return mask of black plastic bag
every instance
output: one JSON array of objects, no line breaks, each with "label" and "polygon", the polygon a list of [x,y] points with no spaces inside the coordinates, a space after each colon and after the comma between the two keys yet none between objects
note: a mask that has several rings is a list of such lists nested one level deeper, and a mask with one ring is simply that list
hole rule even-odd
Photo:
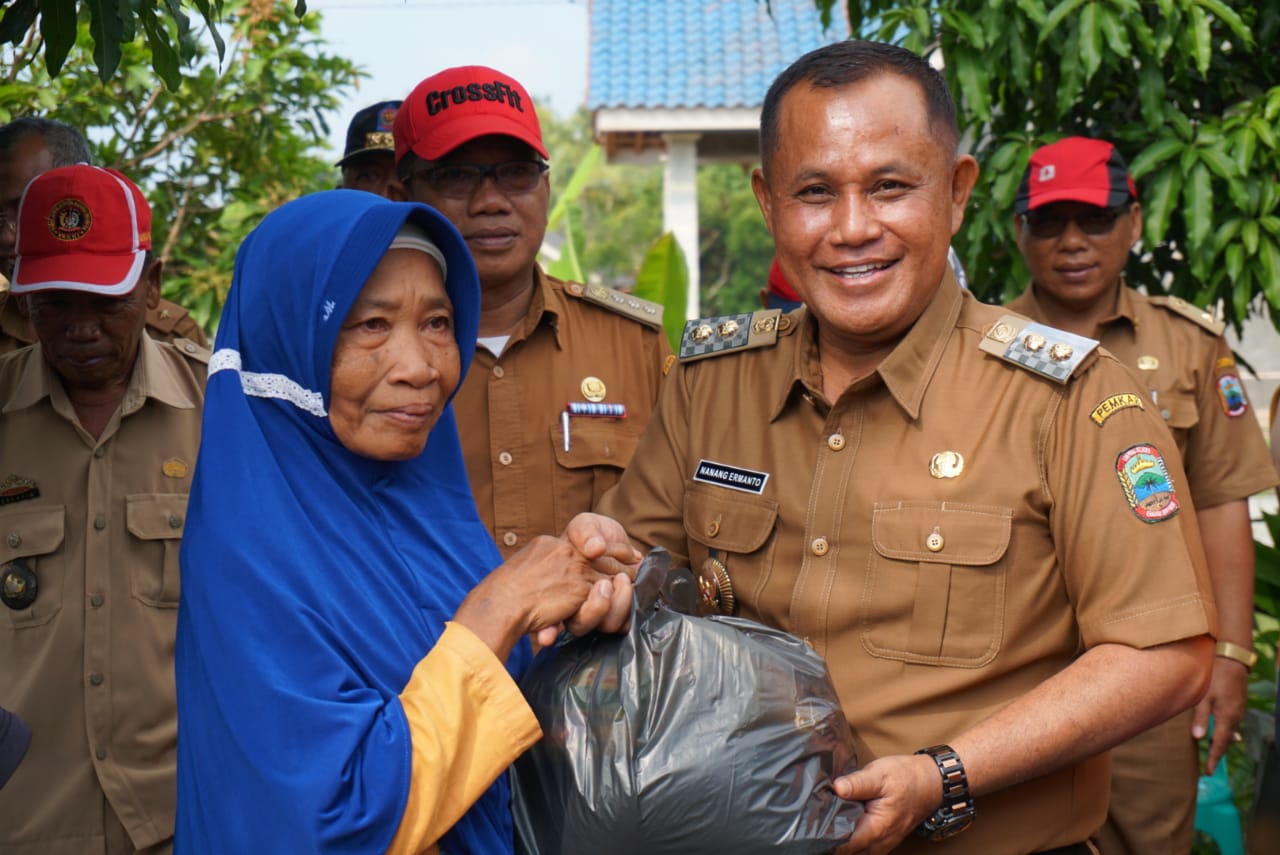
[{"label": "black plastic bag", "polygon": [[516,762],[511,778],[518,846],[528,855],[653,855],[657,853],[824,854],[848,838],[862,812],[862,804],[840,800],[831,788],[834,778],[857,768],[851,734],[822,658],[795,636],[747,620],[728,617],[697,617],[679,613],[659,596],[678,601],[695,588],[688,569],[669,571],[670,557],[664,550],[653,550],[638,575],[630,632],[626,636],[593,634],[542,652],[521,686],[542,727],[545,737]]}]

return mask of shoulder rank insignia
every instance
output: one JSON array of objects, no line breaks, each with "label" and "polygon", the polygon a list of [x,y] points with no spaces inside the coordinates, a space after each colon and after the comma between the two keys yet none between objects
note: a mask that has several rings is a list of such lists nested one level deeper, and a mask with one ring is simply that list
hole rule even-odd
[{"label": "shoulder rank insignia", "polygon": [[578,283],[566,283],[566,291],[586,301],[614,311],[646,325],[662,330],[664,308],[661,304],[610,288],[600,285],[582,285]]},{"label": "shoulder rank insignia", "polygon": [[982,350],[1060,383],[1066,383],[1074,371],[1091,352],[1099,346],[1098,341],[1073,334],[1014,315],[1004,315],[988,330],[980,344]]},{"label": "shoulder rank insignia", "polygon": [[733,351],[751,349],[775,344],[780,327],[781,309],[769,309],[752,312],[693,320],[686,323],[677,354],[682,362],[691,361]]},{"label": "shoulder rank insignia", "polygon": [[1225,323],[1217,320],[1212,313],[1198,307],[1179,297],[1151,297],[1150,302],[1155,305],[1160,306],[1197,324],[1215,336],[1221,335],[1225,328]]},{"label": "shoulder rank insignia", "polygon": [[210,350],[186,338],[177,338],[171,343],[176,347],[188,358],[207,365],[212,355]]}]

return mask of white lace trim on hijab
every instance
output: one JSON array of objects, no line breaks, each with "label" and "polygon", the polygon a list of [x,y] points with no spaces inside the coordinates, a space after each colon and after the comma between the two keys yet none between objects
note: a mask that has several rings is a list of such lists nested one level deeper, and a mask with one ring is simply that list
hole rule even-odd
[{"label": "white lace trim on hijab", "polygon": [[240,352],[228,347],[215,352],[210,359],[208,369],[209,377],[222,370],[236,371],[239,376],[244,393],[249,396],[283,400],[314,416],[327,417],[322,395],[318,392],[308,390],[284,375],[243,371]]}]

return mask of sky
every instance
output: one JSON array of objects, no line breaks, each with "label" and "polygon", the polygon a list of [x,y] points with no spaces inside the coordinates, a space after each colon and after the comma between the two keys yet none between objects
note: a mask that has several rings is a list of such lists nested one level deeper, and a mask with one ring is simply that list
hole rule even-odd
[{"label": "sky", "polygon": [[558,115],[567,116],[585,103],[587,82],[588,20],[586,0],[308,0],[308,12],[320,12],[322,34],[335,54],[351,60],[369,75],[331,118],[331,146],[340,154],[348,123],[358,109],[381,100],[403,99],[420,80],[442,69],[458,65],[479,64],[495,67],[523,83],[538,104],[548,104]]}]

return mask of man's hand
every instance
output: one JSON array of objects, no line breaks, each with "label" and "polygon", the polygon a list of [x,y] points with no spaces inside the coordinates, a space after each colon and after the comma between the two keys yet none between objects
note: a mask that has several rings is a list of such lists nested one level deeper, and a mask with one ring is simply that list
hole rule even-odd
[{"label": "man's hand", "polygon": [[1230,659],[1215,656],[1209,690],[1195,708],[1191,734],[1197,739],[1203,738],[1207,732],[1209,719],[1212,713],[1214,724],[1214,730],[1206,761],[1204,774],[1212,774],[1217,764],[1231,745],[1245,714],[1249,673],[1243,665]]},{"label": "man's hand", "polygon": [[866,812],[858,822],[853,835],[837,851],[837,855],[879,855],[890,852],[942,804],[942,780],[936,762],[927,755],[897,755],[879,758],[857,772],[837,779],[834,783],[835,794],[844,799],[863,802]]}]

